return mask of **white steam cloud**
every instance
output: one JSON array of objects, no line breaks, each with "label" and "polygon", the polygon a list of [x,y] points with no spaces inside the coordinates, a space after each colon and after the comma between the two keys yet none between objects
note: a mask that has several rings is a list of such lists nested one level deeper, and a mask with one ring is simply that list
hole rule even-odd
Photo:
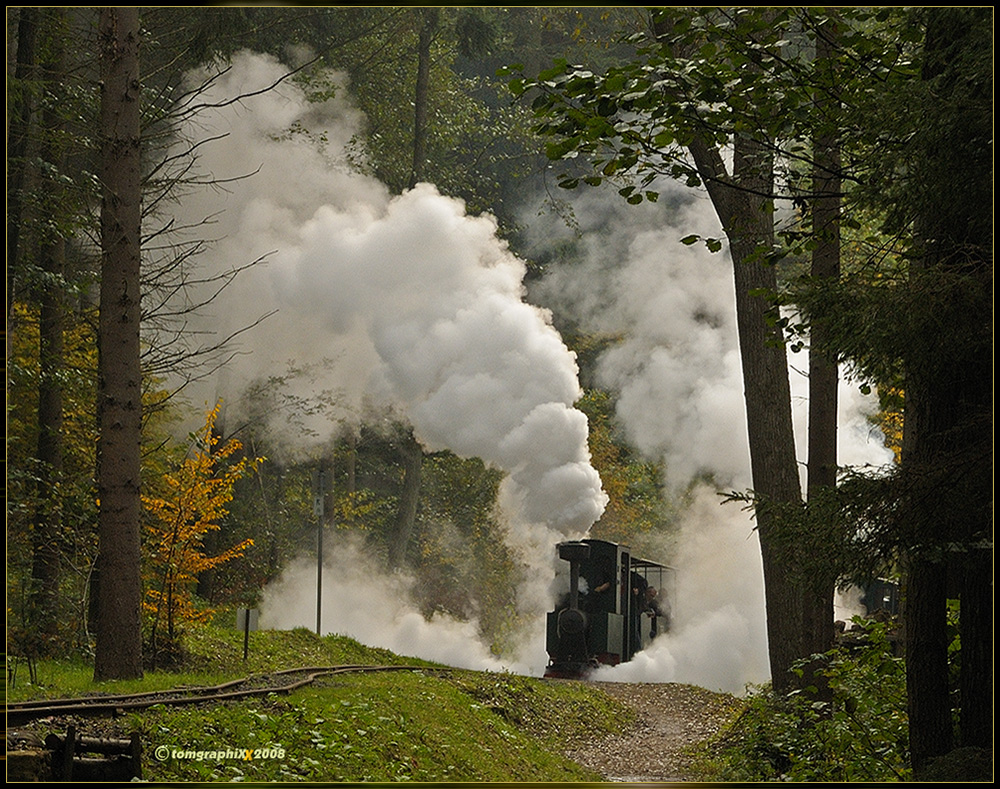
[{"label": "white steam cloud", "polygon": [[[593,189],[574,197],[573,212],[581,230],[580,259],[571,265],[556,266],[531,296],[559,313],[575,316],[584,331],[620,336],[622,340],[603,353],[597,366],[598,383],[617,393],[617,413],[630,444],[648,456],[665,462],[670,486],[682,486],[699,474],[710,471],[723,484],[744,484],[748,476],[749,462],[737,340],[731,264],[726,255],[708,253],[703,246],[685,246],[678,239],[690,234],[723,237],[710,204],[671,182],[663,183],[664,196],[657,205],[625,206],[617,194]],[[567,235],[556,220],[550,225],[539,222],[535,227],[545,240]]]},{"label": "white steam cloud", "polygon": [[[418,657],[456,667],[480,670],[505,671],[529,675],[538,673],[545,664],[544,644],[538,640],[524,647],[524,657],[502,660],[488,650],[479,635],[477,622],[460,620],[437,612],[428,620],[411,604],[414,579],[403,574],[386,575],[355,541],[342,536],[327,554],[323,570],[321,629],[324,633],[348,634],[369,646],[385,648],[403,656]],[[302,558],[289,566],[279,579],[264,590],[260,626],[266,628],[315,628],[317,566],[314,558]]]},{"label": "white steam cloud", "polygon": [[619,682],[681,682],[741,695],[749,685],[765,682],[769,675],[763,581],[759,543],[746,514],[734,506],[721,507],[717,492],[707,486],[698,486],[686,511],[671,562],[677,569],[677,583],[670,630],[658,636],[651,645],[628,662],[614,667],[604,667],[597,671],[594,679]]},{"label": "white steam cloud", "polygon": [[[467,215],[461,202],[443,196],[428,183],[393,198],[381,184],[337,165],[360,119],[342,97],[314,107],[292,82],[229,106],[226,99],[276,82],[285,71],[275,60],[245,53],[236,57],[231,70],[213,83],[203,102],[224,105],[201,113],[189,132],[197,141],[227,132],[227,140],[206,146],[201,167],[221,179],[259,168],[254,176],[230,185],[219,221],[226,235],[214,248],[213,259],[224,268],[268,255],[265,269],[241,274],[213,305],[218,333],[236,330],[260,313],[278,311],[249,337],[250,351],[226,367],[228,382],[234,386],[283,369],[289,363],[323,366],[325,387],[337,389],[343,419],[359,411],[366,400],[391,407],[410,422],[419,441],[430,451],[448,449],[463,457],[478,457],[507,473],[505,499],[513,522],[543,527],[562,537],[583,535],[602,513],[607,500],[589,457],[586,417],[573,406],[580,394],[575,358],[552,326],[547,312],[523,301],[525,266],[498,237],[494,219]],[[184,212],[218,213],[217,194],[204,194],[184,202]],[[324,151],[308,136],[287,133],[296,123],[328,138]],[[338,425],[313,425],[318,440],[327,440]]]},{"label": "white steam cloud", "polygon": [[360,327],[370,339],[381,363],[372,372],[373,386],[389,393],[414,427],[417,438],[429,451],[448,449],[463,457],[477,457],[508,472],[514,499],[521,504],[518,520],[543,524],[563,535],[582,535],[602,514],[606,499],[588,453],[586,417],[572,406],[581,394],[575,361],[543,311],[523,301],[525,265],[498,240],[492,218],[467,216],[460,202],[442,197],[433,186],[423,184],[389,202],[380,216],[321,207],[301,228],[296,239],[275,257],[274,282],[284,304],[295,304],[298,310],[324,315],[335,332]]}]

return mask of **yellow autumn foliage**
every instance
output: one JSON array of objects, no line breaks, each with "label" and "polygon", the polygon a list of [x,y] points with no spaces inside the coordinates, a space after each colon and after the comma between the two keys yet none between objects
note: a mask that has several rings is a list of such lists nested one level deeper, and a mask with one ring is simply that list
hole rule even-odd
[{"label": "yellow autumn foliage", "polygon": [[903,399],[903,391],[897,388],[891,388],[884,399],[887,403],[878,413],[873,420],[883,433],[885,446],[893,452],[895,463],[899,464],[901,459],[904,417],[902,405]]},{"label": "yellow autumn foliage", "polygon": [[205,555],[204,538],[211,531],[218,530],[232,500],[235,483],[262,462],[264,458],[243,458],[232,464],[226,462],[242,449],[242,443],[234,438],[221,445],[214,428],[222,405],[218,405],[207,414],[205,425],[193,438],[191,449],[177,470],[163,475],[162,495],[142,497],[144,508],[151,517],[147,526],[147,556],[149,565],[143,608],[153,616],[154,632],[161,618],[165,618],[168,631],[173,632],[174,624],[205,619],[212,612],[197,609],[192,600],[192,590],[199,574],[242,555],[254,542],[248,538],[214,556]]}]

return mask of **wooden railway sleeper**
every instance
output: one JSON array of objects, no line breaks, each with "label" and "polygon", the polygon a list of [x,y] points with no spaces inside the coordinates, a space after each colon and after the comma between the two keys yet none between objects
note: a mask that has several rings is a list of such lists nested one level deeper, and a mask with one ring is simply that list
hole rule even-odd
[{"label": "wooden railway sleeper", "polygon": [[54,779],[60,781],[129,781],[141,778],[141,743],[137,732],[133,732],[129,739],[96,738],[78,734],[72,725],[67,727],[66,735],[62,738],[52,733],[45,738],[45,744],[51,753],[51,766]]}]

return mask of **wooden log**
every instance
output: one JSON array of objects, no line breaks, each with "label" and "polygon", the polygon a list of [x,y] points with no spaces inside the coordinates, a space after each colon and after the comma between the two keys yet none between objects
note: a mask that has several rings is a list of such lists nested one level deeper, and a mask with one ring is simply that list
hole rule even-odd
[{"label": "wooden log", "polygon": [[132,739],[123,739],[103,738],[80,735],[77,739],[76,744],[76,749],[78,752],[97,753],[109,755],[130,754],[132,749],[133,744]]}]

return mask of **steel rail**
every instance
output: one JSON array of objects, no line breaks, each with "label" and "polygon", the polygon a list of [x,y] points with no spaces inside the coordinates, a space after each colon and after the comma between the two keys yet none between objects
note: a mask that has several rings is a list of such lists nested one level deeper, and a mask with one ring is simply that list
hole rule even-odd
[{"label": "steel rail", "polygon": [[[455,670],[447,667],[402,665],[338,665],[334,666],[314,666],[280,670],[261,675],[253,675],[214,686],[198,687],[181,687],[156,691],[106,696],[91,696],[57,699],[44,699],[5,704],[7,727],[19,725],[38,718],[62,715],[80,715],[84,716],[115,715],[131,710],[145,709],[158,704],[178,706],[253,697],[277,693],[288,693],[313,682],[321,676],[336,674],[393,671],[406,671],[449,672]],[[287,684],[245,688],[240,690],[228,690],[262,677],[281,676],[305,672],[305,678]]]}]

